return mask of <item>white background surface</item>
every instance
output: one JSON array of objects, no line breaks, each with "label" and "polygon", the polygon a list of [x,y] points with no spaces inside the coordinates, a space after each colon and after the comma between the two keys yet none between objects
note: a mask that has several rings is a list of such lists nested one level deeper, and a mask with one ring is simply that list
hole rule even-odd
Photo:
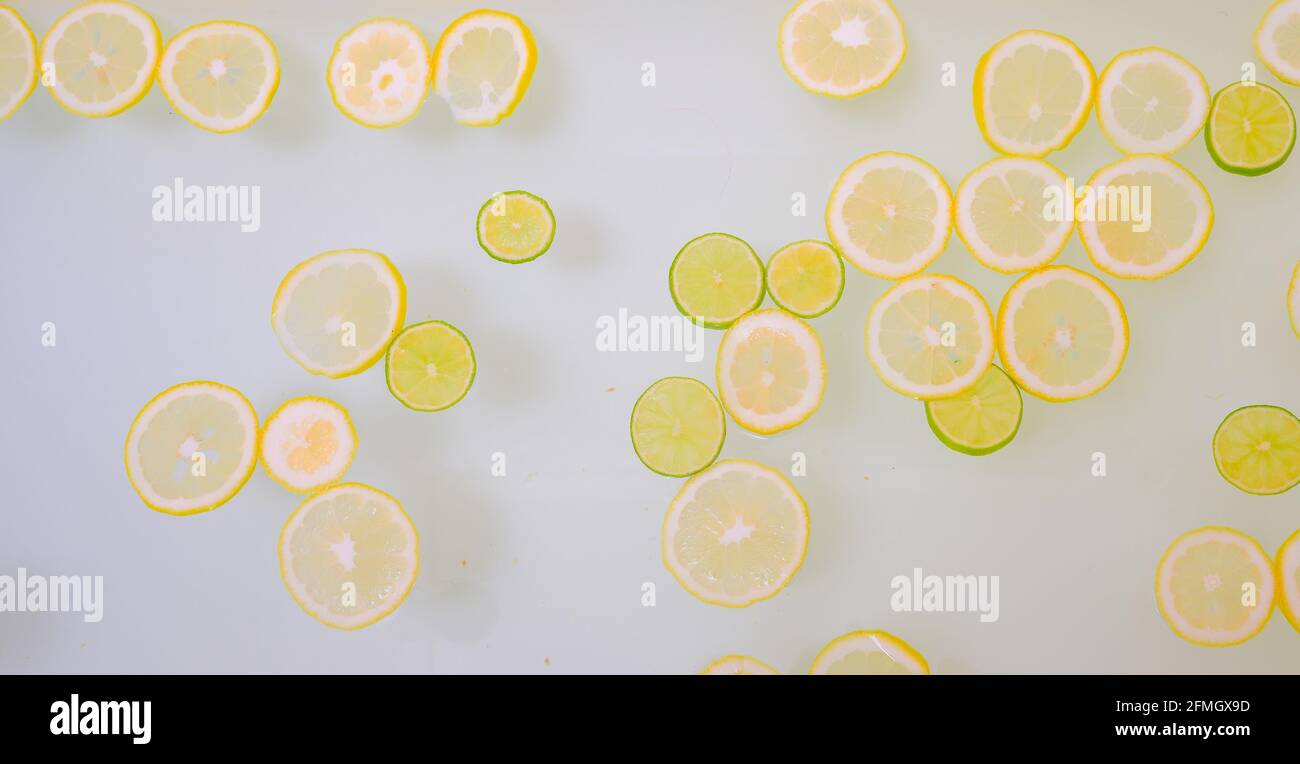
[{"label": "white background surface", "polygon": [[[1155,284],[1108,281],[1123,299],[1133,327],[1131,353],[1118,379],[1099,397],[1059,406],[1026,397],[1023,429],[1011,447],[981,460],[950,453],[929,433],[921,405],[886,390],[863,357],[862,330],[868,306],[888,285],[851,270],[839,307],[814,322],[828,353],[829,383],[823,408],[803,427],[763,442],[730,423],[724,457],[751,457],[788,471],[793,450],[807,453],[809,475],[795,480],[814,517],[807,563],[779,597],[741,612],[706,606],[682,591],[660,564],[660,524],[679,482],[651,474],[636,461],[626,434],[631,402],[655,378],[686,373],[713,383],[714,331],[698,365],[671,353],[597,353],[596,317],[615,313],[672,314],[666,268],[682,242],[713,229],[746,237],[764,258],[789,240],[826,237],[820,214],[834,177],[857,156],[883,149],[916,153],[938,166],[951,185],[992,155],[972,119],[970,77],[978,56],[999,38],[1024,27],[1068,34],[1100,70],[1117,51],[1158,44],[1190,58],[1216,90],[1239,76],[1266,1],[899,2],[911,47],[901,70],[884,90],[842,103],[805,94],[781,71],[775,33],[790,1],[498,2],[531,25],[540,51],[536,77],[516,115],[494,129],[461,128],[434,95],[411,123],[389,132],[358,127],[332,107],[322,74],[334,39],[358,21],[381,14],[413,20],[432,43],[469,2],[235,2],[142,0],[168,38],[190,23],[226,17],[259,24],[280,48],[283,81],[268,115],[243,134],[209,135],[172,114],[156,87],[136,108],[107,121],[73,117],[41,91],[0,128],[0,334],[5,352],[0,456],[8,495],[0,514],[0,573],[105,576],[104,621],[87,625],[75,614],[0,614],[0,670],[7,672],[692,672],[729,651],[753,654],[788,672],[804,672],[823,644],[848,629],[885,628],[912,643],[938,672],[1300,672],[1300,637],[1277,612],[1260,636],[1240,647],[1207,650],[1177,640],[1155,610],[1152,582],[1157,557],[1177,534],[1208,523],[1236,526],[1273,551],[1300,523],[1300,496],[1250,497],[1228,486],[1213,469],[1209,438],[1223,415],[1239,405],[1269,402],[1300,410],[1300,346],[1287,325],[1284,289],[1295,260],[1300,160],[1257,180],[1227,175],[1213,166],[1199,138],[1176,156],[1211,190],[1219,219],[1206,250],[1186,269]],[[121,446],[133,414],[159,389],[201,377],[240,387],[263,416],[289,396],[329,395],[352,411],[362,446],[348,478],[377,485],[401,499],[421,530],[421,576],[396,615],[358,634],[328,630],[297,609],[279,581],[274,540],[297,501],[259,471],[236,499],[211,514],[175,519],[144,508],[124,477]],[[323,250],[354,246],[386,252],[406,276],[410,321],[444,318],[473,340],[480,369],[470,396],[446,413],[408,412],[386,392],[381,367],[339,382],[306,375],[279,347],[267,320],[273,290],[290,266]],[[519,268],[491,261],[475,246],[473,215],[493,191],[524,187],[550,200],[560,226],[551,252]],[[188,183],[261,185],[262,231],[243,235],[234,224],[154,224],[150,190],[179,176]],[[981,625],[974,614],[892,613],[889,580],[917,566],[929,573],[1001,576],[1001,620]],[[1048,158],[1080,181],[1117,156],[1093,120],[1065,151]],[[955,237],[933,269],[969,280],[995,306],[1012,279],[980,268]],[[10,0],[40,36],[71,3]],[[1093,270],[1074,236],[1060,262]],[[41,322],[57,322],[57,348],[40,347]],[[1108,454],[1109,477],[1090,477],[1092,452]],[[1241,322],[1258,324],[1259,347],[1241,347]],[[658,606],[641,607],[642,582],[658,584]],[[507,453],[508,476],[489,475],[494,451]],[[808,216],[790,215],[792,193],[808,194]],[[657,87],[641,87],[642,62],[657,64]],[[941,66],[956,63],[958,87],[941,87]]]}]

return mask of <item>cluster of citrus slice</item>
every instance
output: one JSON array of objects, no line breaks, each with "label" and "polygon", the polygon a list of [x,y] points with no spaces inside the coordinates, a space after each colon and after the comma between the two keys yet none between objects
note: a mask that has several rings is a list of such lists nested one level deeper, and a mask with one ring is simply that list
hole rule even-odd
[{"label": "cluster of citrus slice", "polygon": [[[930,670],[925,658],[904,641],[884,631],[853,631],[840,636],[828,643],[816,656],[809,672],[813,675],[929,675]],[[779,673],[774,667],[753,657],[742,655],[729,655],[711,663],[702,673],[708,675],[774,675]]]}]

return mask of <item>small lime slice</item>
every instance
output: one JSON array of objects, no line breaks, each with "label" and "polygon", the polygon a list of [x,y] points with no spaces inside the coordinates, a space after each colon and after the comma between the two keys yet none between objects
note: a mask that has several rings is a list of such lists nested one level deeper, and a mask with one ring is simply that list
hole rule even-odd
[{"label": "small lime slice", "polygon": [[531,261],[539,257],[548,250],[554,238],[556,227],[555,217],[546,201],[528,192],[517,190],[496,194],[483,205],[477,216],[477,232],[479,244],[489,256],[500,261],[515,264]]},{"label": "small lime slice", "polygon": [[476,361],[470,342],[459,329],[443,321],[429,321],[405,327],[393,341],[387,352],[385,368],[389,390],[397,400],[410,408],[420,411],[439,411],[450,407],[464,398],[474,381],[476,370]]},{"label": "small lime slice", "polygon": [[1239,408],[1227,415],[1214,434],[1212,446],[1216,466],[1225,480],[1242,491],[1253,494],[1266,495],[1283,493],[1300,483],[1300,419],[1284,408],[1268,405],[1254,405]]},{"label": "small lime slice", "polygon": [[638,458],[652,471],[670,477],[685,477],[696,473],[711,465],[720,453],[725,437],[725,417],[719,400],[704,383],[692,378],[668,377],[655,382],[638,398],[633,408],[630,427],[633,446]]},{"label": "small lime slice", "polygon": [[972,456],[988,455],[1011,443],[1017,433],[1021,422],[1023,405],[1020,390],[1011,378],[996,365],[992,365],[970,389],[954,397],[925,401],[925,410],[930,427],[939,440],[953,450]]},{"label": "small lime slice", "polygon": [[767,263],[766,278],[768,293],[777,305],[802,318],[812,318],[825,314],[837,304],[843,291],[845,279],[843,261],[830,244],[817,241],[801,241],[787,245],[772,255]]},{"label": "small lime slice", "polygon": [[1264,84],[1237,82],[1221,90],[1213,99],[1205,130],[1205,139],[1210,156],[1224,170],[1238,175],[1256,176],[1268,173],[1284,164],[1294,148],[1296,140],[1296,122],[1292,108],[1279,92]]},{"label": "small lime slice", "polygon": [[707,328],[724,330],[742,316],[758,308],[762,301],[765,289],[764,266],[752,248],[740,238],[723,233],[709,233],[691,240],[678,253],[670,267],[669,278],[670,293],[679,311]]}]

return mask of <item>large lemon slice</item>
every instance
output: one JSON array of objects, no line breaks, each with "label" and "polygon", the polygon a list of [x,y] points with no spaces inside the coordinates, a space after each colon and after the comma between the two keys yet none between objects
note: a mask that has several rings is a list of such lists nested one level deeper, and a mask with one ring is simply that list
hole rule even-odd
[{"label": "large lemon slice", "polygon": [[1268,68],[1280,79],[1292,85],[1300,85],[1300,0],[1278,0],[1266,13],[1255,33],[1254,42],[1257,53]]},{"label": "large lemon slice", "polygon": [[226,133],[244,129],[261,117],[269,107],[279,83],[279,61],[274,45],[262,31],[251,25],[230,21],[213,21],[190,27],[171,39],[164,50],[158,74],[160,88],[175,110],[194,125],[213,132]]},{"label": "large lemon slice", "polygon": [[1155,586],[1158,609],[1173,631],[1181,638],[1201,646],[1226,646],[1244,642],[1259,632],[1268,620],[1274,604],[1275,584],[1273,569],[1267,554],[1257,541],[1233,529],[1222,527],[1204,527],[1182,535],[1166,550],[1158,563]]},{"label": "large lemon slice", "polygon": [[1283,544],[1275,556],[1277,595],[1278,601],[1287,619],[1296,630],[1300,632],[1300,530],[1296,530]]},{"label": "large lemon slice", "polygon": [[12,9],[0,5],[0,122],[12,115],[26,100],[34,90],[37,80],[37,47],[34,35],[22,18]]},{"label": "large lemon slice", "polygon": [[1119,53],[1103,71],[1098,85],[1097,110],[1102,133],[1120,150],[1131,153],[1169,154],[1187,145],[1203,127],[1209,110],[1210,96],[1208,84],[1200,71],[1181,56],[1160,48],[1151,47]]},{"label": "large lemon slice", "polygon": [[[970,173],[959,186],[956,195],[956,229],[960,238],[974,257],[985,266],[1002,273],[1024,272],[1047,265],[1059,255],[1066,245],[1073,229],[1072,216],[1068,213],[1072,200],[1066,198],[1067,180],[1061,171],[1041,159],[1018,157],[1002,157],[988,162]],[[1054,209],[1050,203],[1054,195],[1058,202]]]},{"label": "large lemon slice", "polygon": [[1075,44],[1061,36],[1037,30],[1026,30],[1014,34],[995,44],[979,61],[974,76],[974,96],[976,120],[987,142],[997,151],[1006,154],[1040,157],[1065,147],[1083,127],[1093,103],[1096,78],[1090,62]]},{"label": "large lemon slice", "polygon": [[1286,492],[1300,483],[1300,419],[1286,409],[1270,405],[1252,405],[1236,409],[1227,415],[1216,430],[1212,442],[1214,461],[1221,475],[1234,487],[1251,494],[1268,495]]},{"label": "large lemon slice", "polygon": [[367,127],[384,128],[400,125],[415,116],[428,93],[431,74],[430,55],[426,41],[417,29],[408,22],[385,18],[367,21],[348,31],[336,43],[327,67],[326,80],[336,107],[351,119]]},{"label": "large lemon slice", "polygon": [[52,72],[49,92],[62,107],[81,116],[102,117],[115,115],[136,104],[147,92],[157,71],[162,45],[160,32],[150,16],[132,4],[110,0],[101,0],[77,6],[56,21],[42,40],[39,55],[42,71]]},{"label": "large lemon slice", "polygon": [[854,631],[841,636],[826,645],[814,660],[810,673],[814,675],[929,675],[930,670],[923,656],[902,640],[886,632],[880,631]]},{"label": "large lemon slice", "polygon": [[536,47],[529,29],[519,18],[507,13],[489,10],[478,10],[460,17],[444,31],[434,49],[434,85],[437,93],[449,103],[454,118],[460,123],[473,126],[491,126],[511,115],[526,92],[536,65]]},{"label": "large lemon slice", "polygon": [[716,368],[717,384],[724,407],[741,426],[759,434],[772,434],[794,427],[809,418],[821,404],[826,382],[825,360],[819,336],[806,322],[780,309],[766,309],[745,315],[728,330],[720,344]]},{"label": "large lemon slice", "polygon": [[782,63],[789,75],[803,88],[813,94],[844,98],[859,95],[882,86],[893,76],[903,61],[908,46],[902,22],[889,0],[804,0],[793,7],[781,22],[778,40]]},{"label": "large lemon slice", "polygon": [[701,673],[705,675],[778,675],[779,673],[775,668],[760,660],[749,656],[735,655],[728,655],[711,663]]},{"label": "large lemon slice", "polygon": [[331,400],[320,397],[302,397],[287,401],[267,417],[260,436],[260,459],[268,474],[286,489],[299,493],[312,491],[340,481],[354,459],[357,449],[357,436],[351,418],[343,407]]}]

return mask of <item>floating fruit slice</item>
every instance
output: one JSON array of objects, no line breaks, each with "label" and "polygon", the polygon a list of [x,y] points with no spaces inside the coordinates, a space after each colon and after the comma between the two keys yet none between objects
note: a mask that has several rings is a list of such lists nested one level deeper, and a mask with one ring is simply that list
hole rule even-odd
[{"label": "floating fruit slice", "polygon": [[889,0],[802,0],[787,13],[780,27],[778,40],[782,63],[787,73],[804,89],[813,94],[844,98],[856,96],[883,86],[898,70],[906,54],[907,44],[903,23]]},{"label": "floating fruit slice", "polygon": [[1097,91],[1099,123],[1104,134],[1117,149],[1129,153],[1169,154],[1186,146],[1204,126],[1209,108],[1210,96],[1208,84],[1200,71],[1181,56],[1156,46],[1119,53],[1102,72]]},{"label": "floating fruit slice", "polygon": [[801,566],[806,553],[810,522],[807,506],[789,480],[771,468],[746,460],[724,460],[686,481],[671,503],[663,527],[663,557],[666,567],[687,591],[705,603],[733,607],[745,607],[772,597],[786,586]]},{"label": "floating fruit slice", "polygon": [[288,273],[277,289],[272,308],[272,323],[281,345],[291,357],[309,372],[336,378],[358,373],[372,366],[383,354],[405,319],[406,293],[401,275],[384,255],[366,250],[335,250],[303,261]]},{"label": "floating fruit slice", "polygon": [[972,456],[987,455],[999,450],[1011,442],[1017,433],[1021,422],[1023,403],[1020,391],[1012,379],[997,366],[991,365],[974,386],[951,398],[926,401],[925,408],[929,425],[938,439],[951,449]]},{"label": "floating fruit slice", "polygon": [[0,6],[0,122],[12,115],[26,100],[34,90],[37,80],[37,49],[36,40],[31,30],[17,12],[5,6]]},{"label": "floating fruit slice", "polygon": [[984,138],[996,150],[1005,154],[1040,157],[1065,147],[1082,128],[1092,107],[1096,81],[1095,72],[1083,52],[1071,41],[1061,36],[1042,31],[1024,30],[999,41],[979,60],[974,76],[975,116]]},{"label": "floating fruit slice", "polygon": [[1077,194],[1076,216],[1081,239],[1090,258],[1099,269],[1118,278],[1157,279],[1170,274],[1187,264],[1201,251],[1208,239],[1214,223],[1214,209],[1208,191],[1190,172],[1168,158],[1151,155],[1130,156],[1099,170]]},{"label": "floating fruit slice", "polygon": [[762,301],[765,289],[764,266],[752,248],[740,238],[722,233],[709,233],[691,240],[678,253],[670,266],[669,277],[670,293],[679,311],[707,328],[722,329],[729,327],[740,317],[758,308]]},{"label": "floating fruit slice", "polygon": [[1298,262],[1296,267],[1293,272],[1287,292],[1287,301],[1288,311],[1292,328],[1297,337],[1300,338],[1300,262]]},{"label": "floating fruit slice", "polygon": [[537,59],[536,47],[529,29],[518,17],[500,11],[480,10],[466,14],[455,21],[443,32],[434,50],[434,85],[438,94],[449,103],[454,118],[460,123],[473,126],[495,125],[511,114],[522,99],[530,83]]},{"label": "floating fruit slice", "polygon": [[644,391],[634,404],[630,426],[632,443],[637,456],[651,471],[671,477],[685,477],[703,470],[715,461],[724,443],[726,428],[723,409],[716,396],[703,382],[688,377],[669,377],[657,381]]},{"label": "floating fruit slice", "polygon": [[39,55],[42,71],[52,72],[51,94],[62,107],[80,116],[103,117],[115,115],[135,105],[147,93],[157,70],[162,48],[161,35],[152,17],[130,3],[102,0],[77,6],[56,21],[42,40]]},{"label": "floating fruit slice", "polygon": [[929,675],[930,670],[923,656],[902,640],[886,632],[880,631],[856,631],[842,635],[826,645],[814,660],[810,673],[814,675]]},{"label": "floating fruit slice", "polygon": [[716,370],[718,387],[724,407],[742,427],[759,434],[773,434],[796,426],[810,417],[820,405],[824,393],[826,376],[824,355],[819,337],[806,322],[780,309],[768,309],[747,314],[728,329],[720,344]]},{"label": "floating fruit slice", "polygon": [[478,213],[476,226],[479,244],[488,255],[500,261],[515,264],[535,260],[548,250],[554,238],[556,227],[555,217],[546,201],[526,191],[510,191],[496,194],[483,205]]},{"label": "floating fruit slice", "polygon": [[1020,388],[1048,401],[1061,402],[1087,397],[1100,391],[1118,374],[1128,350],[1129,330],[1125,312],[1117,296],[1097,278],[1069,266],[1054,266],[1024,275],[1008,289],[999,308],[997,319],[998,350],[1005,369]]},{"label": "floating fruit slice", "polygon": [[334,104],[344,114],[365,127],[386,128],[402,124],[414,117],[428,94],[431,76],[430,55],[426,41],[417,29],[408,22],[395,19],[382,18],[363,22],[345,33],[336,43],[327,67],[326,78]]},{"label": "floating fruit slice", "polygon": [[802,318],[813,318],[827,313],[839,301],[845,282],[843,261],[833,247],[823,242],[813,241],[802,241],[785,246],[771,256],[766,267],[766,282],[768,293],[778,306]]},{"label": "floating fruit slice", "polygon": [[1277,594],[1277,599],[1286,618],[1296,630],[1300,632],[1300,530],[1296,530],[1283,544],[1275,557]]},{"label": "floating fruit slice", "polygon": [[[1057,257],[1065,247],[1073,228],[1069,205],[1074,201],[1067,198],[1067,179],[1061,171],[1041,159],[1017,157],[1003,157],[992,160],[973,171],[961,182],[956,194],[956,231],[966,247],[981,264],[1001,273],[1023,272],[1045,266]],[[1054,206],[1049,203],[1054,195],[1060,203]]]},{"label": "floating fruit slice", "polygon": [[1296,122],[1293,110],[1281,93],[1262,83],[1238,83],[1227,86],[1214,96],[1205,130],[1205,140],[1212,159],[1225,171],[1243,176],[1258,176],[1271,172],[1284,164],[1294,149],[1296,138]]},{"label": "floating fruit slice", "polygon": [[346,483],[323,490],[306,499],[289,517],[279,537],[278,552],[281,576],[292,598],[304,611],[329,627],[352,630],[369,626],[393,613],[408,596],[419,570],[417,529],[398,501],[380,490],[358,483]]},{"label": "floating fruit slice", "polygon": [[1259,57],[1278,78],[1292,85],[1300,85],[1300,0],[1278,0],[1266,13],[1255,33],[1254,42]]},{"label": "floating fruit slice", "polygon": [[196,381],[179,384],[161,392],[146,404],[130,425],[125,444],[125,462],[128,479],[144,503],[156,511],[174,515],[190,515],[212,510],[233,498],[251,476],[258,459],[258,419],[252,406],[238,390],[215,382]]},{"label": "floating fruit slice", "polygon": [[977,291],[954,277],[935,274],[921,274],[901,281],[884,293],[871,308],[866,326],[866,353],[879,376],[891,388],[909,397],[928,399],[952,397],[974,386],[992,363],[995,345],[992,312]]},{"label": "floating fruit slice", "polygon": [[164,50],[158,74],[160,88],[174,109],[194,125],[213,132],[226,133],[244,129],[261,117],[268,109],[279,83],[279,62],[275,47],[269,38],[257,27],[233,21],[213,21],[190,27],[171,39]]},{"label": "floating fruit slice", "polygon": [[764,662],[750,656],[728,655],[713,662],[701,673],[705,675],[778,675],[779,673],[775,668]]},{"label": "floating fruit slice", "polygon": [[1202,646],[1228,646],[1247,641],[1262,629],[1272,611],[1275,593],[1274,573],[1268,555],[1255,539],[1230,528],[1209,526],[1188,532],[1174,541],[1159,560],[1155,586],[1158,609],[1173,631],[1184,640]]},{"label": "floating fruit slice", "polygon": [[471,343],[459,329],[444,321],[429,321],[409,326],[402,330],[388,348],[385,367],[387,383],[390,391],[397,400],[413,410],[428,412],[444,410],[459,402],[468,393],[476,375],[476,362]]},{"label": "floating fruit slice", "polygon": [[313,491],[340,481],[354,459],[357,448],[357,438],[354,426],[346,410],[334,401],[320,397],[300,397],[285,402],[268,417],[261,431],[259,452],[263,467],[275,481],[288,490],[301,493]]},{"label": "floating fruit slice", "polygon": [[1286,409],[1269,405],[1252,405],[1237,409],[1227,415],[1214,434],[1212,446],[1216,467],[1227,482],[1245,492],[1260,495],[1280,494],[1300,483],[1300,419]]}]

